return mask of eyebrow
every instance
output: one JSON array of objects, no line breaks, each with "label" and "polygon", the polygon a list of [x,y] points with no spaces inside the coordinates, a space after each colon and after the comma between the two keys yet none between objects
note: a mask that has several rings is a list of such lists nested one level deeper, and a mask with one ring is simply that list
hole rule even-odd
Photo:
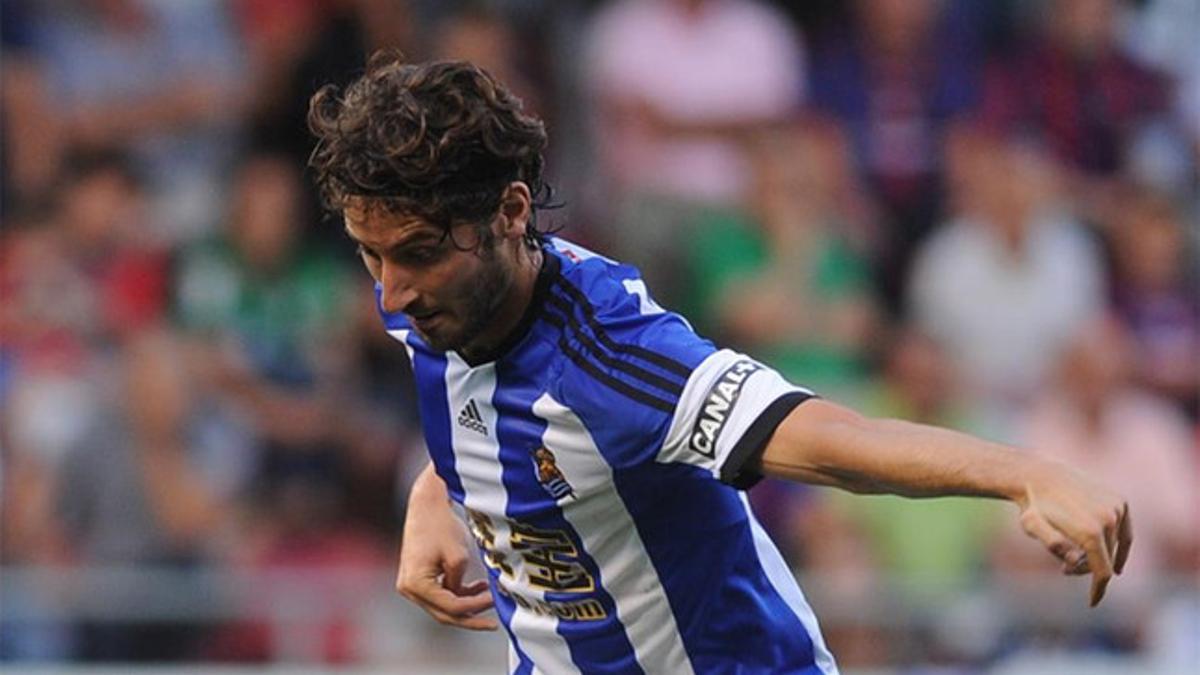
[{"label": "eyebrow", "polygon": [[[386,249],[386,253],[393,253],[408,246],[418,245],[426,243],[430,240],[437,237],[437,233],[431,230],[426,229],[418,230],[394,243],[389,245]],[[369,250],[375,250],[354,236],[347,225],[343,225],[343,231],[352,242]]]}]

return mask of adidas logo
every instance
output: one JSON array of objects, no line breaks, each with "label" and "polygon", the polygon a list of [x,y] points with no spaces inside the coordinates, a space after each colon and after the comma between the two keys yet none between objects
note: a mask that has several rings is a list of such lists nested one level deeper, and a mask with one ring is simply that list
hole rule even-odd
[{"label": "adidas logo", "polygon": [[474,400],[470,398],[468,402],[464,407],[459,414],[456,422],[461,426],[486,436],[488,434],[486,426]]}]

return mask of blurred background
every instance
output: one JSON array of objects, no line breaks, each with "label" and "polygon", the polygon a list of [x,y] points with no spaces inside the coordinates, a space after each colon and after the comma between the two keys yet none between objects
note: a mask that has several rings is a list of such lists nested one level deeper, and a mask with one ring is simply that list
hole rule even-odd
[{"label": "blurred background", "polygon": [[1200,667],[1200,225],[1200,4],[1195,0],[616,0],[609,2],[535,0],[2,0],[0,266],[0,665],[6,671],[176,672],[182,663],[222,672],[502,672],[503,638],[444,630],[391,591],[407,486],[425,460],[406,357],[378,325],[370,285],[337,221],[321,216],[307,172],[306,101],[321,83],[351,81],[375,48],[398,48],[412,59],[469,58],[505,81],[548,126],[550,175],[566,207],[542,215],[568,238],[641,266],[660,304],[687,314],[701,333],[773,364],[793,380],[869,413],[941,424],[1053,454],[1120,488],[1130,500],[1137,539],[1127,571],[1098,610],[1086,610],[1087,579],[1065,579],[1038,546],[1020,533],[1012,506],[981,501],[866,498],[768,481],[750,493],[758,513],[790,560],[846,673],[1185,673]]}]

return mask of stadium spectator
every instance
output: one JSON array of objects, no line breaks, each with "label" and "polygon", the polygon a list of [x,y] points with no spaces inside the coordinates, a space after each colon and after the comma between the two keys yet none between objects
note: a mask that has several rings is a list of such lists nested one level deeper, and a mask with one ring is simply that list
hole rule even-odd
[{"label": "stadium spectator", "polygon": [[[838,495],[837,505],[865,535],[880,573],[910,596],[909,601],[925,606],[950,601],[952,597],[970,589],[984,571],[991,543],[1003,521],[1003,509],[994,503],[958,498],[913,501],[890,496],[858,499]],[[866,397],[866,410],[878,416],[908,420],[990,435],[968,399],[958,392],[952,367],[945,353],[932,339],[912,329],[900,328],[892,339],[878,384]]]},{"label": "stadium spectator", "polygon": [[291,463],[325,462],[336,456],[339,433],[337,395],[349,355],[342,349],[348,329],[348,285],[345,270],[332,251],[306,245],[301,238],[306,216],[301,210],[299,169],[282,158],[266,154],[247,157],[236,176],[227,226],[223,236],[193,247],[183,255],[176,285],[176,314],[181,326],[201,342],[197,355],[207,363],[206,376],[210,383],[253,414],[264,443],[264,467],[267,479],[274,470],[285,471]]},{"label": "stadium spectator", "polygon": [[970,110],[977,98],[978,45],[950,20],[949,4],[932,0],[860,0],[852,4],[851,24],[829,34],[816,46],[811,73],[811,97],[814,108],[842,122],[850,138],[855,161],[883,212],[883,239],[876,260],[878,279],[887,307],[895,312],[901,310],[904,282],[913,249],[934,224],[939,213],[942,131],[948,122]]},{"label": "stadium spectator", "polygon": [[482,5],[469,5],[465,8],[452,12],[437,23],[431,43],[432,58],[469,61],[485,69],[500,81],[505,82],[522,101],[524,108],[542,114],[547,112],[542,90],[523,71],[519,48],[521,44],[513,28],[503,15]]},{"label": "stadium spectator", "polygon": [[1117,314],[1131,333],[1134,380],[1160,394],[1179,402],[1181,408],[1196,416],[1200,381],[1200,300],[1197,296],[1195,270],[1186,269],[1187,260],[1194,260],[1194,250],[1187,239],[1181,213],[1169,197],[1144,188],[1131,188],[1121,202],[1112,235],[1115,260],[1115,305]]},{"label": "stadium spectator", "polygon": [[[253,454],[248,439],[195,397],[180,348],[169,335],[146,333],[130,338],[115,356],[118,375],[110,381],[117,389],[103,398],[84,435],[67,453],[58,486],[60,514],[77,562],[91,569],[143,565],[158,569],[182,569],[216,557],[221,538],[215,535],[230,524],[228,510],[236,506],[252,474]],[[202,630],[192,622],[131,621],[127,622],[83,621],[78,627],[78,658],[103,661],[163,661],[196,658]],[[109,598],[158,597],[165,589],[140,575],[119,574],[108,577],[104,588],[92,590]]]},{"label": "stadium spectator", "polygon": [[142,234],[167,242],[191,239],[210,231],[216,224],[213,214],[219,203],[218,183],[236,148],[234,136],[244,104],[238,73],[240,53],[221,4],[204,2],[149,2],[145,0],[73,0],[42,5],[39,50],[45,60],[53,108],[61,117],[68,144],[89,147],[118,147],[131,153],[147,178],[156,229]]},{"label": "stadium spectator", "polygon": [[679,275],[683,273],[678,241],[690,235],[697,207],[740,205],[750,189],[750,162],[739,142],[746,133],[793,117],[803,99],[804,60],[799,37],[784,15],[766,5],[744,0],[622,0],[602,8],[590,21],[583,64],[585,83],[595,116],[600,179],[608,182],[609,198],[605,216],[614,252],[645,270],[648,282],[668,307],[683,295]]},{"label": "stadium spectator", "polygon": [[693,234],[687,241],[690,297],[686,306],[693,309],[696,325],[777,366],[785,375],[826,391],[849,391],[864,377],[877,318],[863,231],[869,227],[845,197],[855,182],[845,160],[843,138],[829,125],[816,124],[783,131],[766,132],[752,145],[753,191],[749,209],[712,211],[698,220]]},{"label": "stadium spectator", "polygon": [[249,80],[254,82],[246,114],[251,119],[263,123],[278,121],[278,114],[294,103],[286,99],[294,67],[321,32],[323,24],[330,21],[334,12],[330,3],[323,0],[234,0],[228,5],[244,50]]},{"label": "stadium spectator", "polygon": [[1085,230],[1057,207],[1054,191],[1056,173],[1052,162],[1032,149],[965,128],[955,135],[948,149],[957,213],[924,243],[915,261],[908,291],[917,326],[944,345],[968,392],[1003,418],[1018,411],[1040,385],[1059,349],[1104,302],[1103,273],[1101,255]]},{"label": "stadium spectator", "polygon": [[[294,167],[303,167],[313,146],[306,124],[307,103],[318,82],[346,82],[359,72],[366,55],[375,49],[388,48],[415,55],[425,52],[419,43],[416,20],[406,0],[317,0],[311,8],[304,3],[275,3],[271,0],[246,0],[240,7],[242,33],[256,64],[252,108],[247,116],[248,146],[258,151],[278,154]],[[312,190],[304,190],[301,209],[308,219],[303,235],[304,240],[332,248],[345,242],[335,228],[315,227],[319,206]],[[290,37],[282,50],[276,41],[274,11],[291,16],[285,21],[294,23],[297,34]]]},{"label": "stadium spectator", "polygon": [[1169,115],[1169,84],[1161,74],[1138,63],[1124,51],[1117,38],[1118,0],[1054,0],[1042,15],[1027,44],[989,66],[982,108],[983,117],[994,127],[1044,145],[1067,168],[1067,186],[1093,223],[1107,224],[1114,198],[1113,181],[1129,168],[1130,156],[1141,134]]},{"label": "stadium spectator", "polygon": [[4,19],[0,26],[0,45],[4,66],[0,73],[0,133],[4,134],[0,147],[0,217],[8,219],[14,214],[14,201],[17,209],[28,208],[34,199],[43,198],[55,177],[64,148],[61,129],[51,108],[44,63],[36,48],[36,26],[32,4],[23,0],[2,0],[0,11]]},{"label": "stadium spectator", "polygon": [[74,155],[58,182],[52,211],[5,235],[3,281],[0,287],[0,321],[5,349],[13,358],[10,435],[14,442],[53,464],[78,439],[101,392],[93,378],[105,376],[98,368],[106,350],[161,318],[167,295],[165,252],[138,239],[146,223],[141,184],[120,156],[110,154]]}]

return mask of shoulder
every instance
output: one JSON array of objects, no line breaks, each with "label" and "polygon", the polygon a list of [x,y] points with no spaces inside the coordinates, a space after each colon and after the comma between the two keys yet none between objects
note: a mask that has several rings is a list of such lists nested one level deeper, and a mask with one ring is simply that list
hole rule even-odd
[{"label": "shoulder", "polygon": [[[637,268],[610,259],[567,241],[555,238],[550,242],[550,251],[562,261],[560,273],[552,282],[547,300],[547,312],[568,320],[596,336],[604,346],[622,348],[658,363],[663,369],[689,372],[716,349],[711,342],[698,336],[684,317],[661,306],[656,302]],[[655,351],[661,358],[648,357],[646,350]]]},{"label": "shoulder", "polygon": [[617,467],[674,462],[699,466],[732,485],[749,485],[754,479],[742,470],[785,412],[812,394],[787,383],[776,372],[740,353],[718,349],[708,340],[696,334],[684,318],[659,306],[650,296],[637,270],[559,240],[546,249],[563,263],[547,297],[544,318],[558,330],[557,348],[563,360],[563,371],[554,378],[551,395],[577,414],[596,439],[609,462]]},{"label": "shoulder", "polygon": [[605,258],[564,240],[552,239],[546,250],[561,262],[559,273],[551,281],[542,310],[542,318],[554,331],[554,337],[563,372],[553,388],[569,404],[608,420],[614,413],[632,422],[636,418],[653,419],[656,424],[670,417],[693,370],[716,349],[710,342],[696,335],[684,318],[661,307],[652,298],[636,268]]}]

